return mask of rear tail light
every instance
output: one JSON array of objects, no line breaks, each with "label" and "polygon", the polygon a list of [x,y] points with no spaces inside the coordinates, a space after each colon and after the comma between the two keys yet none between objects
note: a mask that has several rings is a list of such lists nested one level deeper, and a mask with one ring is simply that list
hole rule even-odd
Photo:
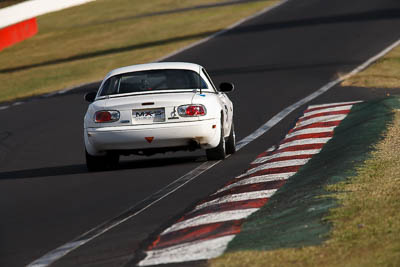
[{"label": "rear tail light", "polygon": [[198,116],[202,116],[206,115],[206,109],[203,105],[197,104],[193,105],[183,105],[178,107],[178,114],[181,116],[185,117]]},{"label": "rear tail light", "polygon": [[114,122],[119,120],[120,118],[120,113],[117,111],[99,111],[95,113],[95,122],[97,123],[110,122]]}]

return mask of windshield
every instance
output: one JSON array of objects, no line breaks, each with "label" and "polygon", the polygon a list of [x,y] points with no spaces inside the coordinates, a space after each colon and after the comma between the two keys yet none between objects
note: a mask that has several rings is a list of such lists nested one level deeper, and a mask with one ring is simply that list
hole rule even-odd
[{"label": "windshield", "polygon": [[[143,92],[147,92],[155,90],[168,90],[191,89],[198,89],[200,85],[198,73],[190,70],[170,69],[165,69],[161,70],[152,70],[126,73],[114,76],[108,79],[104,84],[99,95],[101,96],[130,93]],[[201,89],[208,89],[207,85],[201,77]]]}]

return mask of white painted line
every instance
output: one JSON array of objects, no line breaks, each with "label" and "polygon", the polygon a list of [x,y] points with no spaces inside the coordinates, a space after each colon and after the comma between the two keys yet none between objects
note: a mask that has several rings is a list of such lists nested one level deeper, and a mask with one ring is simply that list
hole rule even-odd
[{"label": "white painted line", "polygon": [[0,110],[4,110],[9,108],[11,106],[2,106],[1,105]]},{"label": "white painted line", "polygon": [[[308,159],[295,159],[291,160],[288,160],[272,162],[268,163],[252,168],[248,170],[244,173],[238,176],[237,178],[245,177],[246,176],[254,173],[261,170],[265,170],[275,168],[280,168],[292,166],[296,166],[303,165],[310,160]],[[288,144],[298,141],[303,141],[301,140],[297,140],[289,143]],[[321,139],[326,139],[324,138],[318,138]],[[307,139],[302,139],[305,140],[309,140]]]},{"label": "white painted line", "polygon": [[329,137],[325,138],[311,138],[296,140],[280,145],[279,149],[285,148],[288,147],[300,145],[315,144],[323,144],[329,141],[332,137]]},{"label": "white painted line", "polygon": [[65,89],[63,90],[57,91],[57,94],[64,94],[72,90],[71,88],[67,88],[69,89]]},{"label": "white painted line", "polygon": [[79,241],[71,242],[64,245],[55,250],[52,254],[46,255],[42,257],[38,260],[28,265],[28,267],[41,267],[48,266],[48,262],[53,262],[59,258],[60,258],[66,255],[70,249],[75,247],[76,246],[80,246],[87,242],[86,240],[81,240]]},{"label": "white painted line", "polygon": [[314,118],[304,121],[298,123],[294,129],[305,126],[310,124],[322,122],[343,121],[342,120],[346,117],[345,113],[344,115],[331,115],[318,117]]},{"label": "white painted line", "polygon": [[332,133],[335,127],[337,126],[334,126],[330,127],[326,127],[312,128],[308,128],[290,133],[285,136],[285,139],[287,139],[295,136],[307,134],[325,133]]},{"label": "white painted line", "polygon": [[295,151],[291,151],[276,153],[272,155],[259,158],[258,158],[251,163],[252,164],[259,164],[263,163],[272,159],[283,157],[295,156],[300,155],[313,155],[319,153],[321,149],[314,149],[312,150],[305,150]]},{"label": "white painted line", "polygon": [[[308,106],[308,110],[311,109],[324,107],[328,107],[327,108],[339,105],[346,105],[344,104],[352,105],[363,102],[360,100],[357,101],[344,102],[330,103],[324,104],[312,105]],[[340,77],[338,80],[341,79]]]},{"label": "white painted line", "polygon": [[14,106],[18,106],[24,103],[25,102],[15,102],[11,105]]},{"label": "white painted line", "polygon": [[304,115],[299,119],[304,118],[318,114],[329,112],[342,111],[350,110],[351,109],[353,105],[348,105],[344,106],[334,107],[324,109],[320,109],[308,112],[304,112]]},{"label": "white painted line", "polygon": [[237,220],[242,219],[247,217],[259,209],[257,208],[251,208],[253,209],[248,209],[228,211],[206,214],[195,217],[175,224],[163,231],[161,235],[164,235],[168,233],[180,230],[185,228],[197,226],[201,225],[206,224],[221,222],[231,220]]},{"label": "white painted line", "polygon": [[196,241],[194,242],[181,244],[162,249],[155,250],[151,250],[146,252],[147,254],[146,258],[139,262],[138,266],[143,266],[163,264],[179,262],[199,260],[207,259],[216,257],[220,255],[224,252],[226,248],[228,243],[234,238],[234,235],[231,235],[203,241]]},{"label": "white painted line", "polygon": [[46,98],[51,97],[57,94],[58,92],[57,91],[55,92],[49,93],[42,96]]},{"label": "white painted line", "polygon": [[[203,208],[218,204],[220,204],[245,200],[250,200],[264,198],[269,198],[278,190],[276,189],[272,189],[268,190],[262,190],[258,191],[226,195],[221,197],[204,203],[196,206],[192,211],[193,212]],[[224,191],[228,189],[226,188],[222,188],[225,189]]]},{"label": "white painted line", "polygon": [[286,172],[288,173],[276,174],[264,175],[252,177],[245,179],[237,181],[237,182],[224,187],[212,195],[214,195],[219,193],[230,189],[235,187],[245,185],[259,183],[271,182],[272,181],[287,180],[297,172]]}]

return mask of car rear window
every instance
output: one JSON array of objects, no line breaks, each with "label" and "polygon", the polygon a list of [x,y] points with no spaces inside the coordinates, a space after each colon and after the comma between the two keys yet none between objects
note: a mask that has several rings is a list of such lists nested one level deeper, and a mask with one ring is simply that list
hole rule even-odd
[{"label": "car rear window", "polygon": [[208,89],[208,87],[204,80],[196,72],[189,70],[165,69],[163,70],[154,70],[125,73],[111,77],[106,81],[101,89],[100,96],[140,92],[163,90],[197,89],[199,89],[201,83],[201,89]]}]

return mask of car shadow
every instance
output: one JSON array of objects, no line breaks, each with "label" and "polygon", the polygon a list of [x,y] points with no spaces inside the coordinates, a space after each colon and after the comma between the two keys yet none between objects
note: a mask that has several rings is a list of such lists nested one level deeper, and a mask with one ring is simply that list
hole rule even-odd
[{"label": "car shadow", "polygon": [[[118,166],[112,170],[108,170],[99,172],[89,172],[94,174],[97,173],[107,172],[111,172],[134,169],[143,169],[172,166],[186,164],[201,163],[207,160],[206,159],[205,156],[181,156],[179,157],[157,158],[151,158],[128,160],[122,160]],[[30,169],[0,172],[0,180],[24,179],[29,178],[38,178],[59,176],[68,175],[73,175],[89,173],[87,169],[85,164],[78,164],[74,165],[70,165]]]}]

